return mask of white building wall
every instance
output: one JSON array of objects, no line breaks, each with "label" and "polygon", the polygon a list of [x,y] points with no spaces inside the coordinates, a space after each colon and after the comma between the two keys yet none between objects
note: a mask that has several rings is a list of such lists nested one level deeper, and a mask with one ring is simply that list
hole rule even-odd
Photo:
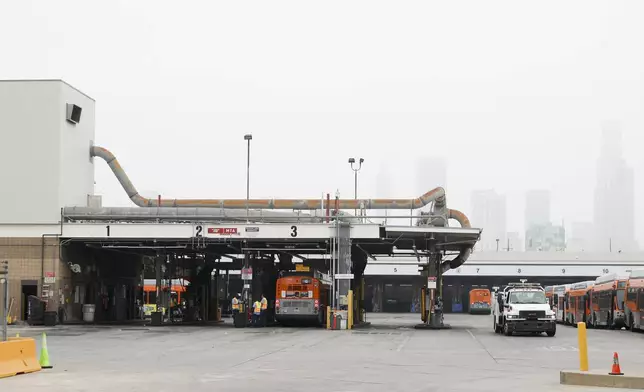
[{"label": "white building wall", "polygon": [[60,196],[61,206],[87,206],[87,195],[94,195],[94,165],[90,157],[90,147],[93,143],[95,135],[95,104],[93,100],[65,83],[60,83],[61,91],[61,101],[59,106],[63,108],[63,117],[67,102],[82,107],[81,121],[74,125],[63,118],[61,125],[60,166]]},{"label": "white building wall", "polygon": [[[57,223],[60,219],[60,208],[64,206],[86,206],[87,194],[92,192],[93,182],[93,166],[89,161],[89,140],[94,138],[94,101],[60,81],[0,81],[0,129],[2,136],[0,147],[0,184],[4,190],[0,194],[0,223]],[[74,100],[83,110],[81,121],[71,133],[66,120],[66,100]]]}]

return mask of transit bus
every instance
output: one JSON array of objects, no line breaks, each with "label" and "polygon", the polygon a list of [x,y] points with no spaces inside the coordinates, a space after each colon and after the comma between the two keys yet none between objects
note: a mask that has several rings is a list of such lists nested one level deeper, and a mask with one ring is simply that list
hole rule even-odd
[{"label": "transit bus", "polygon": [[469,296],[469,314],[491,314],[491,299],[490,290],[485,288],[475,288],[470,291]]},{"label": "transit bus", "polygon": [[553,305],[553,310],[555,311],[556,323],[565,323],[566,321],[567,302],[566,293],[570,290],[571,286],[570,283],[565,285],[558,285],[553,287],[552,301]]},{"label": "transit bus", "polygon": [[644,330],[644,270],[637,270],[635,271],[631,271],[626,286],[626,299],[625,303],[626,319],[626,324],[631,330],[631,331]]},{"label": "transit bus", "polygon": [[597,278],[592,291],[592,299],[591,324],[595,327],[607,327],[611,329],[627,326],[625,318],[624,306],[626,285],[628,278],[618,277],[617,274],[608,274]]},{"label": "transit bus", "polygon": [[[157,311],[156,306],[156,279],[144,279],[143,292],[144,296],[143,313],[144,317],[150,317],[152,312]],[[186,286],[190,284],[186,279],[172,279],[171,284],[170,291],[171,298],[174,304],[181,304],[181,294],[186,292]],[[167,304],[168,286],[168,279],[161,280],[162,304]],[[158,310],[165,313],[166,308],[163,306]]]},{"label": "transit bus", "polygon": [[590,326],[591,302],[591,291],[594,285],[595,281],[587,281],[583,282],[579,282],[571,285],[570,289],[566,294],[567,309],[566,312],[566,324],[576,326],[578,322],[583,322]]},{"label": "transit bus", "polygon": [[300,275],[296,273],[292,273],[287,276],[283,276],[277,279],[276,285],[275,318],[281,325],[289,325],[298,323],[307,324],[313,324],[322,326],[326,324],[326,314],[329,298],[329,286],[313,276],[307,275]]}]

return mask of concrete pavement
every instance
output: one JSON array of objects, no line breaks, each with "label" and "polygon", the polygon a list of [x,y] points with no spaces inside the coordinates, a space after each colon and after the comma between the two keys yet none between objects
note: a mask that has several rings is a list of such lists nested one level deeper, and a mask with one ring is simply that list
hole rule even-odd
[{"label": "concrete pavement", "polygon": [[[37,373],[0,380],[0,389],[5,390],[62,392],[81,391],[175,391],[179,388],[194,391],[211,391],[215,388],[228,391],[282,391],[286,390],[331,391],[496,391],[500,388],[519,388],[523,391],[597,391],[605,389],[559,385],[559,370],[577,368],[576,328],[559,326],[556,337],[538,336],[506,337],[492,333],[492,316],[447,315],[446,320],[454,329],[438,331],[412,329],[420,316],[413,314],[395,315],[369,314],[371,328],[351,331],[329,331],[312,328],[281,328],[235,329],[227,325],[200,327],[99,327],[69,326],[57,327],[48,333],[49,354],[54,368]],[[639,354],[644,346],[644,335],[623,331],[589,330],[590,368],[609,371],[614,351],[619,351],[622,369],[626,373],[644,367],[644,358]],[[27,328],[20,335],[30,334]]]}]

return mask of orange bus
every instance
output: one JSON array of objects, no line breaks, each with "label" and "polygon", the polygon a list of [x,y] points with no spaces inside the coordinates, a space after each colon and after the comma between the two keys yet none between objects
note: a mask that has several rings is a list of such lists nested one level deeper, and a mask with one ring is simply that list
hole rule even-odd
[{"label": "orange bus", "polygon": [[637,270],[630,273],[626,286],[626,299],[625,303],[626,319],[626,325],[633,331],[640,330],[644,330],[644,270]]},{"label": "orange bus", "polygon": [[567,315],[567,293],[571,287],[570,283],[565,285],[561,285],[553,286],[552,293],[552,307],[555,314],[557,324],[558,323],[565,323]]},{"label": "orange bus", "polygon": [[577,283],[571,285],[570,289],[566,294],[566,301],[567,305],[566,316],[566,324],[576,326],[578,322],[583,322],[589,325],[591,310],[591,302],[590,304],[591,297],[590,293],[594,285],[594,281],[586,281]]},{"label": "orange bus", "polygon": [[491,314],[491,297],[489,289],[481,288],[475,288],[470,290],[469,297],[469,314]]},{"label": "orange bus", "polygon": [[590,324],[595,327],[607,327],[611,329],[620,328],[626,326],[625,314],[624,309],[626,284],[629,278],[619,277],[615,274],[609,274],[597,278],[592,291],[592,297],[591,301],[592,305],[591,318]]},{"label": "orange bus", "polygon": [[[144,297],[143,312],[146,317],[150,316],[152,311],[156,311],[156,279],[144,279],[144,283],[143,287]],[[186,286],[190,283],[184,279],[172,279],[170,288],[172,301],[177,304],[181,304],[181,295],[186,292]],[[164,296],[161,303],[167,303],[168,279],[161,280],[161,289]],[[161,307],[160,311],[165,311],[165,307]]]},{"label": "orange bus", "polygon": [[293,275],[291,276],[284,276],[277,279],[276,288],[275,313],[275,320],[284,325],[299,323],[310,323],[320,325],[325,325],[326,321],[326,314],[329,298],[329,286],[320,280],[309,275],[305,276],[299,275]]}]

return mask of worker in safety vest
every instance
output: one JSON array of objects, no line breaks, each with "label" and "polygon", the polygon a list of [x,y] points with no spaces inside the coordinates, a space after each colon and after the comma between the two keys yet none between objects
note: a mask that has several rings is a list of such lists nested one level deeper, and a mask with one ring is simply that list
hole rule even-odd
[{"label": "worker in safety vest", "polygon": [[257,327],[260,325],[261,309],[261,302],[257,300],[253,303],[253,309],[252,322],[253,326]]},{"label": "worker in safety vest", "polygon": [[267,322],[267,307],[268,303],[267,300],[263,294],[262,294],[260,303],[261,305],[261,323],[263,327],[265,327]]},{"label": "worker in safety vest", "polygon": [[233,296],[231,303],[232,305],[232,309],[233,315],[235,315],[239,313],[240,309],[240,303],[239,299],[240,295],[239,292],[237,295]]}]

